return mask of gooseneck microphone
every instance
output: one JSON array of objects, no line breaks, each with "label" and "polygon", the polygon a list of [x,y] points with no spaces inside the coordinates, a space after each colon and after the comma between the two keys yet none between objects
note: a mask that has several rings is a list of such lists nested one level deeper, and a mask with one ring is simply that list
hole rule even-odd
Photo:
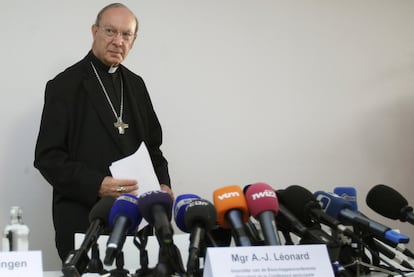
[{"label": "gooseneck microphone", "polygon": [[280,239],[278,235],[277,230],[275,218],[279,211],[279,205],[278,200],[276,194],[274,190],[270,185],[263,183],[256,183],[249,186],[246,190],[245,195],[247,203],[250,213],[253,217],[259,221],[263,235],[265,244],[268,245],[280,245]]},{"label": "gooseneck microphone", "polygon": [[[379,214],[390,219],[399,220],[403,222],[409,222],[410,224],[414,224],[414,217],[413,208],[408,205],[406,198],[394,189],[390,187],[385,185],[380,184],[373,187],[368,193],[366,199],[366,204],[373,210]],[[387,203],[386,205],[383,203]]]},{"label": "gooseneck microphone", "polygon": [[232,229],[232,234],[234,239],[237,246],[252,246],[251,242],[246,232],[245,228],[245,224],[248,220],[250,216],[245,197],[241,188],[237,185],[232,185],[216,189],[213,193],[213,198],[217,213],[217,220],[220,226],[225,229]]},{"label": "gooseneck microphone", "polygon": [[131,234],[136,231],[137,228],[142,219],[138,209],[138,199],[135,195],[129,194],[123,194],[117,198],[112,207],[110,212],[109,219],[110,224],[112,228],[112,232],[108,238],[105,258],[104,259],[104,265],[112,265],[115,259],[120,253],[122,249],[128,234]]},{"label": "gooseneck microphone", "polygon": [[83,241],[79,249],[71,251],[68,255],[63,263],[62,272],[65,277],[81,276],[85,271],[88,265],[89,261],[88,252],[91,248],[96,242],[99,236],[109,224],[108,219],[111,208],[115,200],[115,198],[107,196],[102,198],[94,205],[89,214],[89,219],[90,225],[87,230]]},{"label": "gooseneck microphone", "polygon": [[215,226],[217,218],[216,214],[216,210],[213,204],[206,200],[202,199],[195,199],[189,203],[184,216],[184,220],[186,228],[191,232],[190,238],[189,253],[187,264],[187,277],[191,277],[194,276],[199,268],[199,264],[198,259],[200,255],[200,244],[205,238],[206,233],[213,229]]},{"label": "gooseneck microphone", "polygon": [[367,229],[376,237],[380,239],[385,239],[390,241],[394,243],[409,243],[409,238],[405,235],[397,232],[388,227],[381,224],[366,217],[359,213],[352,210],[352,205],[347,201],[335,194],[321,191],[313,193],[321,205],[323,210],[328,214],[333,217],[339,220],[345,224],[349,224],[358,226],[362,226]]}]

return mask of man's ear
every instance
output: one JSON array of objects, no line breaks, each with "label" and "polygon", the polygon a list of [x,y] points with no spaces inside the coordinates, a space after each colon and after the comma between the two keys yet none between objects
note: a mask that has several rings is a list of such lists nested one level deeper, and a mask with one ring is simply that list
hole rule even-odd
[{"label": "man's ear", "polygon": [[137,35],[135,35],[133,40],[132,41],[130,45],[130,49],[132,49],[132,47],[133,47],[137,37]]},{"label": "man's ear", "polygon": [[93,38],[95,39],[96,34],[98,30],[98,26],[95,24],[94,23],[91,27],[91,30]]}]

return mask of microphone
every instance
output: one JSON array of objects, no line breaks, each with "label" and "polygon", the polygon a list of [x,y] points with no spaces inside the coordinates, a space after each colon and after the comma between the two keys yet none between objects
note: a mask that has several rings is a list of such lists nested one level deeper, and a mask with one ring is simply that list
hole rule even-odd
[{"label": "microphone", "polygon": [[[183,194],[178,196],[175,200],[173,208],[174,214],[174,218],[176,225],[181,231],[187,233],[191,233],[185,225],[184,217],[188,204],[194,200],[202,198],[198,195],[192,194]],[[231,235],[230,230],[222,228],[216,224],[210,232],[206,233],[206,247],[229,246],[231,242]]]},{"label": "microphone", "polygon": [[170,223],[172,215],[172,209],[173,201],[168,193],[160,190],[155,191],[149,191],[145,193],[140,196],[140,202],[139,209],[141,213],[144,218],[149,224],[153,225],[158,238],[162,244],[171,244],[173,241],[173,231]]},{"label": "microphone", "polygon": [[189,203],[196,199],[200,199],[201,198],[197,195],[193,194],[183,194],[176,197],[173,207],[174,213],[174,219],[177,227],[182,231],[188,233],[188,229],[185,225],[184,219],[184,215],[188,206]]},{"label": "microphone", "polygon": [[[334,189],[334,193],[337,194],[349,202],[353,205],[353,210],[357,212],[358,211],[357,206],[357,196],[356,189],[352,187],[338,187]],[[413,253],[402,244],[398,244],[385,239],[386,238],[376,238],[380,241],[385,244],[395,249],[403,254],[408,257],[413,258],[414,258],[414,253]],[[382,201],[388,201],[388,199],[384,200],[385,199],[382,199],[378,202],[383,203],[385,203]],[[368,206],[370,206],[369,203]],[[362,212],[361,215],[363,215]],[[387,207],[382,207],[385,208]]]},{"label": "microphone", "polygon": [[275,192],[273,188],[267,184],[263,183],[256,183],[249,186],[246,191],[245,195],[249,211],[252,216],[259,221],[263,233],[264,241],[266,245],[280,245],[280,240],[277,233],[277,229],[275,220],[275,216],[277,216],[279,209],[279,205],[277,197]]},{"label": "microphone", "polygon": [[[254,223],[258,220],[253,220],[252,216],[251,218],[250,216],[249,219],[245,225],[246,231],[249,238],[253,246],[264,245],[265,245],[264,242],[263,234],[261,233],[259,233],[259,231],[256,227],[256,223]],[[246,196],[247,189],[251,186],[253,185],[251,184],[249,184],[243,187],[243,194]],[[246,201],[247,203],[247,198]]]},{"label": "microphone", "polygon": [[[188,206],[188,204],[194,200],[201,199],[198,195],[192,194],[182,194],[177,197],[174,203],[173,209],[174,211],[174,219],[177,227],[183,232],[188,233],[190,232],[185,225],[184,219],[184,215]],[[229,246],[231,242],[231,235],[229,230],[224,229],[220,227],[216,224],[212,230],[206,234],[207,238],[206,243],[207,247]]]},{"label": "microphone", "polygon": [[390,228],[368,218],[362,215],[358,212],[352,211],[352,204],[335,194],[321,191],[313,193],[321,205],[323,210],[328,214],[333,217],[345,223],[368,228],[371,233],[376,237],[385,239],[395,243],[409,243],[409,238],[403,234],[398,233]]},{"label": "microphone", "polygon": [[108,219],[110,210],[115,200],[116,199],[112,197],[107,196],[102,198],[94,205],[89,214],[89,220],[90,224],[87,230],[83,241],[79,249],[71,251],[68,255],[63,263],[62,272],[65,277],[81,276],[84,272],[90,260],[87,253],[96,242],[99,236],[109,224]]},{"label": "microphone", "polygon": [[216,210],[213,204],[206,200],[202,199],[195,199],[189,203],[184,216],[184,221],[187,228],[191,233],[190,237],[189,254],[187,264],[187,277],[194,276],[194,275],[199,267],[198,259],[200,252],[200,242],[205,238],[206,232],[208,232],[214,228],[217,220]]},{"label": "microphone", "polygon": [[119,255],[121,251],[125,241],[128,234],[134,232],[138,226],[142,219],[138,207],[138,199],[135,195],[129,194],[123,194],[117,198],[112,207],[110,212],[109,219],[110,224],[112,228],[112,231],[108,239],[107,244],[106,254],[104,260],[104,265],[112,265],[115,258]]},{"label": "microphone", "polygon": [[301,222],[299,220],[293,213],[284,206],[285,201],[283,201],[282,195],[284,190],[282,189],[278,189],[280,190],[275,191],[278,198],[279,204],[279,210],[278,214],[276,218],[278,222],[280,229],[284,234],[287,232],[291,232],[295,234],[300,237],[302,237],[308,232],[308,228]]},{"label": "microphone", "polygon": [[250,246],[252,245],[250,240],[246,233],[244,224],[248,221],[250,215],[248,209],[245,197],[241,188],[237,185],[232,185],[216,189],[213,193],[213,198],[217,213],[217,220],[220,226],[226,229],[232,229],[234,238],[237,246]]},{"label": "microphone", "polygon": [[[301,238],[300,244],[325,244],[327,247],[329,256],[331,261],[337,261],[339,257],[340,253],[340,244],[330,235],[320,228],[320,226],[314,225],[310,228],[306,227],[302,222],[283,205],[282,199],[280,196],[280,190],[276,192],[278,196],[279,202],[279,212],[277,218],[276,217],[278,223],[282,223],[282,231],[291,232],[295,234]],[[294,244],[291,241],[290,244]]]},{"label": "microphone", "polygon": [[384,245],[381,242],[374,240],[373,245],[374,243],[375,248],[382,254],[394,262],[408,269],[412,270],[414,269],[410,263],[409,262],[409,261],[400,257],[393,251]]},{"label": "microphone", "polygon": [[[349,187],[337,187],[339,188],[335,188],[334,193],[338,194],[340,196],[344,199],[349,201],[350,203],[354,205],[354,211],[358,211],[357,206],[357,198],[356,200],[357,194],[355,188]],[[414,253],[413,253],[402,244],[398,244],[390,241],[383,238],[377,238],[378,240],[387,245],[395,249],[403,254],[408,257],[413,258],[414,258]],[[390,200],[386,199],[386,200],[382,199],[378,201],[381,203],[385,203],[383,201],[389,202],[388,201]],[[367,197],[367,199],[372,197]],[[368,206],[370,206],[369,203]],[[375,192],[374,195],[376,194]]]},{"label": "microphone", "polygon": [[358,211],[357,198],[357,193],[355,188],[353,187],[335,187],[333,193],[336,194],[345,200],[351,203],[352,205],[352,210],[357,211]]},{"label": "microphone", "polygon": [[290,211],[285,204],[287,201],[284,196],[284,189],[276,191],[279,201],[279,212],[277,217],[277,221],[282,223],[284,231],[288,231],[293,233],[300,237],[301,237],[301,244],[325,244],[339,255],[339,243],[329,234],[322,230],[318,224],[310,223],[309,222],[307,226]]},{"label": "microphone", "polygon": [[178,249],[174,244],[173,239],[173,230],[170,222],[172,215],[172,210],[173,202],[170,195],[166,191],[157,190],[155,191],[149,191],[141,195],[139,199],[139,210],[147,222],[153,226],[160,246],[159,253],[159,260],[157,265],[154,270],[154,276],[168,276],[174,273],[182,273],[185,271],[182,263],[181,256]]},{"label": "microphone", "polygon": [[[330,227],[334,230],[336,230],[353,239],[352,240],[364,245],[370,250],[373,256],[377,252],[372,252],[373,250],[365,243],[352,231],[345,226],[341,224],[338,220],[334,218],[322,211],[321,207],[317,201],[315,197],[311,192],[304,188],[299,186],[291,186],[286,189],[279,195],[279,199],[283,199],[287,203],[292,206],[292,211],[297,211],[299,219],[303,218],[309,222],[313,220],[320,223],[324,224]],[[375,248],[379,250],[385,255],[388,255],[388,257],[391,257],[391,251],[386,251],[389,250],[379,246]],[[342,250],[346,248],[341,248],[341,252],[340,256],[346,255]],[[406,265],[409,263],[401,260],[401,265]],[[346,204],[353,205],[350,203],[346,200],[339,198],[343,201],[348,203]],[[392,258],[396,261],[398,261],[394,254]],[[367,241],[371,242],[372,240]]]},{"label": "microphone", "polygon": [[280,199],[283,199],[283,203],[286,203],[286,207],[303,222],[308,222],[307,227],[312,226],[314,220],[315,221],[326,225],[333,229],[338,231],[351,238],[358,240],[358,237],[354,233],[354,232],[345,226],[335,218],[334,218],[323,211],[319,203],[311,192],[305,188],[297,185],[293,185],[288,187],[279,194]]},{"label": "microphone", "polygon": [[[366,199],[366,204],[373,210],[379,214],[390,219],[399,220],[403,222],[409,222],[410,224],[414,224],[414,217],[413,208],[409,206],[407,201],[405,197],[398,192],[392,188],[388,186],[380,184],[373,187],[368,193]],[[384,205],[385,202],[388,205]]]}]

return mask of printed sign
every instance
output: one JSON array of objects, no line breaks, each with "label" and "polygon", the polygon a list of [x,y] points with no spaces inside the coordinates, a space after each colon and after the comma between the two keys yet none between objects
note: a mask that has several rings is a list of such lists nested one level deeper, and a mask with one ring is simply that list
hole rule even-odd
[{"label": "printed sign", "polygon": [[0,276],[15,277],[25,277],[29,276],[34,277],[42,277],[43,275],[41,252],[39,251],[14,251],[12,252],[0,252]]},{"label": "printed sign", "polygon": [[321,244],[319,245],[297,245],[275,246],[230,247],[224,247],[208,248],[203,277],[217,277],[221,276],[238,277],[275,277],[280,276],[289,277],[297,276],[316,277],[320,276],[329,277],[334,277],[334,274],[327,250],[326,245]]}]

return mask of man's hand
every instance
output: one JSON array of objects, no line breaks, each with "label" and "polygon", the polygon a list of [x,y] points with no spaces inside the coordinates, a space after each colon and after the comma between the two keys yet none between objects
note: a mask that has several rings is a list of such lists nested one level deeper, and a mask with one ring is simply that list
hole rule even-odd
[{"label": "man's hand", "polygon": [[136,180],[128,179],[116,179],[110,176],[106,176],[103,180],[101,184],[101,186],[98,193],[99,197],[110,196],[117,198],[118,197],[122,194],[127,193],[137,195],[138,186]]},{"label": "man's hand", "polygon": [[174,194],[170,187],[164,184],[160,184],[161,191],[162,190],[168,193],[169,193],[169,194],[174,202],[175,197],[174,199]]}]

